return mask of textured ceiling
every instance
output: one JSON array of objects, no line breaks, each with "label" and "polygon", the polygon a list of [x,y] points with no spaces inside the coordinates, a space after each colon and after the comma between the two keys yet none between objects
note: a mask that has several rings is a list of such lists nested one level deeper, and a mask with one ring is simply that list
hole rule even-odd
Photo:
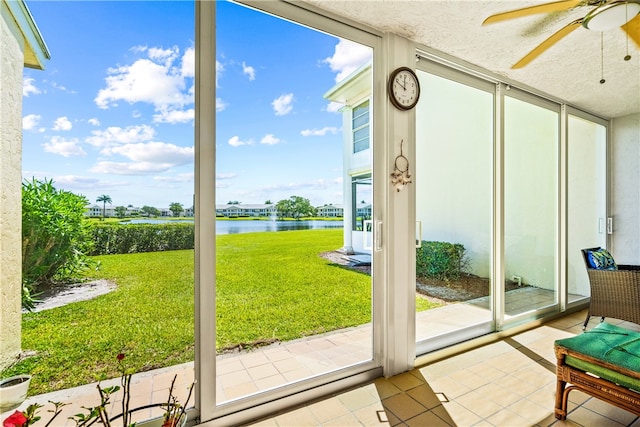
[{"label": "textured ceiling", "polygon": [[[489,15],[533,5],[538,5],[546,1],[392,0],[304,0],[315,6],[383,31],[395,33],[428,47],[448,54],[567,102],[572,105],[605,118],[613,118],[640,112],[640,49],[619,27],[602,33],[579,27],[524,68],[514,70],[510,67],[549,36],[570,22],[585,15],[592,7],[585,6],[564,12],[529,16],[482,26],[483,20]],[[604,55],[601,57],[601,33],[604,41]],[[628,51],[632,55],[629,61],[622,60]],[[607,81],[603,84],[599,84],[602,77]]]}]

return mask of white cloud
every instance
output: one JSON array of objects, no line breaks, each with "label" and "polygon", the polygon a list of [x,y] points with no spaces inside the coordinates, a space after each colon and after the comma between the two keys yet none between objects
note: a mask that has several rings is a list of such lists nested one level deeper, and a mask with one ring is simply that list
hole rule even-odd
[{"label": "white cloud", "polygon": [[172,166],[169,164],[159,164],[147,162],[114,162],[100,161],[90,169],[91,172],[96,173],[124,175],[146,175],[168,171]]},{"label": "white cloud", "polygon": [[176,46],[171,47],[173,48],[165,49],[154,47],[148,49],[148,55],[150,59],[158,61],[162,63],[168,67],[172,65],[175,60],[178,56],[179,52],[179,48]]},{"label": "white cloud", "polygon": [[54,124],[52,129],[55,131],[68,131],[72,129],[72,123],[68,120],[69,119],[65,116],[57,118],[54,122]]},{"label": "white cloud", "polygon": [[125,128],[117,127],[109,127],[105,130],[95,130],[91,132],[93,136],[86,138],[86,142],[96,147],[101,148],[108,149],[114,145],[127,144],[152,140],[156,132],[153,128],[147,125],[139,125]]},{"label": "white cloud", "polygon": [[72,186],[78,188],[90,188],[92,189],[99,185],[101,182],[98,178],[92,177],[81,176],[71,175],[62,175],[54,177],[54,183],[66,186]]},{"label": "white cloud", "polygon": [[344,104],[333,101],[326,105],[326,111],[332,113],[339,113],[340,111],[344,106]]},{"label": "white cloud", "polygon": [[88,120],[88,123],[94,126],[98,126],[100,125],[100,121],[96,118],[92,118]]},{"label": "white cloud", "polygon": [[234,136],[228,140],[228,144],[234,147],[237,147],[245,145],[252,145],[253,141],[252,140],[242,141],[238,136]]},{"label": "white cloud", "polygon": [[152,179],[161,182],[174,183],[178,183],[193,182],[195,174],[191,172],[192,173],[183,173],[173,176],[157,176]]},{"label": "white cloud", "polygon": [[179,109],[194,102],[192,86],[187,80],[193,78],[195,73],[194,64],[195,57],[193,48],[187,48],[181,57],[177,46],[166,49],[156,47],[136,46],[130,50],[138,54],[146,54],[147,58],[138,59],[131,64],[107,69],[106,86],[99,91],[94,101],[99,108],[106,109],[118,105],[118,101],[124,101],[130,104],[141,102],[153,105],[157,111],[175,109]]},{"label": "white cloud", "polygon": [[192,47],[186,49],[183,55],[182,60],[181,75],[184,77],[195,77],[195,49]]},{"label": "white cloud", "polygon": [[73,94],[77,93],[76,92],[68,89],[64,86],[61,85],[54,81],[53,81],[49,84],[55,89]]},{"label": "white cloud", "polygon": [[220,87],[219,86],[219,80],[222,76],[222,74],[224,70],[224,65],[217,60],[216,61],[216,88]]},{"label": "white cloud", "polygon": [[194,120],[194,109],[189,109],[187,110],[173,110],[167,111],[163,110],[158,114],[153,115],[153,123],[169,123],[173,124],[178,123],[184,123],[189,122]]},{"label": "white cloud", "polygon": [[41,92],[34,84],[35,78],[26,77],[24,78],[23,79],[23,96],[27,97],[32,94],[40,94]]},{"label": "white cloud", "polygon": [[282,142],[282,140],[276,137],[272,134],[267,134],[261,139],[260,143],[263,144],[270,145],[274,145],[278,144]]},{"label": "white cloud", "polygon": [[243,74],[246,74],[249,78],[250,82],[251,81],[255,80],[255,71],[254,67],[250,66],[247,66],[245,62],[242,62]]},{"label": "white cloud", "polygon": [[280,116],[285,115],[291,112],[293,108],[292,104],[294,97],[292,93],[288,93],[290,94],[285,94],[275,99],[272,103],[273,109],[274,107],[275,114]]},{"label": "white cloud", "polygon": [[221,98],[217,97],[216,100],[216,111],[219,112],[224,110],[225,108],[226,110],[227,105]]},{"label": "white cloud", "polygon": [[77,138],[65,139],[61,137],[57,136],[53,136],[50,141],[43,144],[44,150],[48,152],[60,155],[64,157],[76,156],[81,155],[86,155],[86,152],[82,148],[78,139]]},{"label": "white cloud", "polygon": [[38,125],[41,118],[41,116],[39,115],[34,114],[30,114],[24,117],[23,116],[22,124],[23,130],[34,130],[37,126]]},{"label": "white cloud", "polygon": [[154,163],[160,165],[169,165],[168,167],[183,165],[193,162],[194,158],[194,147],[183,147],[172,144],[160,142],[149,142],[145,143],[128,144],[115,147],[110,152],[114,154],[119,154],[135,162],[148,163]]},{"label": "white cloud", "polygon": [[308,129],[301,131],[301,135],[304,136],[323,136],[327,134],[328,133],[334,134],[338,133],[339,129],[335,127],[323,127],[325,128],[317,129]]},{"label": "white cloud", "polygon": [[223,180],[232,179],[236,177],[238,175],[234,173],[219,173],[217,174],[216,175],[216,179],[219,180]]},{"label": "white cloud", "polygon": [[326,58],[323,62],[328,63],[332,71],[337,72],[335,80],[338,82],[342,80],[362,65],[372,59],[372,49],[366,46],[344,39],[340,39],[334,50],[334,54],[330,57]]}]

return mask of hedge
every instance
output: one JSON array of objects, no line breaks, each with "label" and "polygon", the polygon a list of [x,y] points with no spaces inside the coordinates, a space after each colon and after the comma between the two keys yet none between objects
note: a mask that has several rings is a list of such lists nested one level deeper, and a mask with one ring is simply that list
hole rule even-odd
[{"label": "hedge", "polygon": [[190,223],[140,224],[106,224],[94,224],[92,231],[94,242],[93,250],[89,255],[124,254],[142,252],[149,252],[188,249],[194,249],[194,224]]},{"label": "hedge", "polygon": [[422,241],[421,247],[416,249],[416,276],[421,277],[435,278],[443,280],[454,279],[458,278],[463,272],[468,262],[465,249],[462,244],[432,241]]}]

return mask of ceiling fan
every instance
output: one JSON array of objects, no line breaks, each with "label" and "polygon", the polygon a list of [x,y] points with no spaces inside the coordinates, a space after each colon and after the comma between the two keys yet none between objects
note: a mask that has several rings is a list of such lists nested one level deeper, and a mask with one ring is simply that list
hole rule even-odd
[{"label": "ceiling fan", "polygon": [[[569,23],[546,39],[511,67],[515,69],[524,67],[556,43],[581,26],[590,30],[603,31],[617,27],[621,27],[640,49],[640,0],[562,0],[495,14],[488,17],[484,20],[483,25],[541,13],[561,12],[580,7],[594,7],[586,15]],[[627,54],[626,61],[630,58]]]}]

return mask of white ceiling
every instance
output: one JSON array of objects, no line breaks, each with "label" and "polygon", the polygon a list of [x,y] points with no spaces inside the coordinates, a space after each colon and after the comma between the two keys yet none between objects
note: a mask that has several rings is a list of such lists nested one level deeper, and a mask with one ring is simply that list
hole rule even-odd
[{"label": "white ceiling", "polygon": [[[514,70],[510,67],[552,34],[570,22],[585,15],[592,7],[580,7],[570,11],[524,17],[483,26],[482,21],[489,15],[547,2],[514,0],[500,1],[443,0],[303,0],[317,7],[381,30],[398,34],[430,48],[453,56],[567,102],[577,107],[606,118],[613,118],[640,112],[640,48],[619,28],[603,32],[604,54],[601,57],[601,33],[580,27],[552,47],[524,68]],[[622,60],[628,51],[632,57],[629,61]],[[603,75],[606,83],[599,84]],[[604,75],[600,67],[604,64]]]}]

